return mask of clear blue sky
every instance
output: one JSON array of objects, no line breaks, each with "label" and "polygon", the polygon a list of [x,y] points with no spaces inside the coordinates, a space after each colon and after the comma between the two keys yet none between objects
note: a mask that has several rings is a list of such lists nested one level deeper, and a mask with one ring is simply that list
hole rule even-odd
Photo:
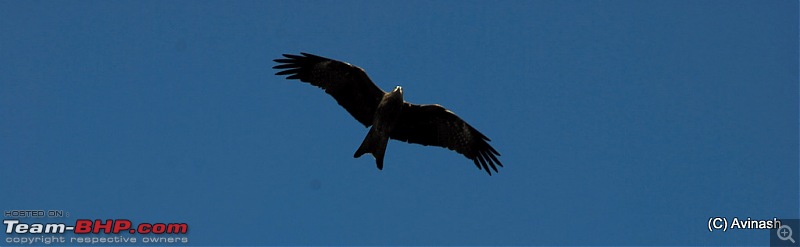
[{"label": "clear blue sky", "polygon": [[[438,245],[694,245],[768,245],[767,231],[708,232],[708,217],[797,218],[799,213],[798,111],[798,1],[638,1],[305,1],[0,1],[0,209],[62,209],[71,213],[69,221],[81,218],[126,218],[136,222],[187,222],[191,244],[279,245],[288,244],[358,245],[411,244]],[[407,102],[443,104],[491,138],[505,166],[491,178],[464,157],[444,149],[390,141],[383,171],[376,170],[372,157],[351,158],[367,131],[320,89],[275,75],[273,58],[297,52],[308,52],[357,64],[385,91],[402,84]]]}]

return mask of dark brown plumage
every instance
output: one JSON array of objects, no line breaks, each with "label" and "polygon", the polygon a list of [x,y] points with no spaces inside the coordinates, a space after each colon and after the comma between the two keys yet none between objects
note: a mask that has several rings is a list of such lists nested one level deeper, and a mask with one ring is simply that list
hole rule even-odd
[{"label": "dark brown plumage", "polygon": [[351,64],[301,52],[302,55],[283,54],[284,58],[273,60],[279,63],[274,69],[282,69],[275,75],[289,75],[286,79],[298,79],[323,89],[329,94],[358,121],[367,127],[372,126],[366,138],[354,156],[359,157],[365,153],[372,153],[380,170],[383,166],[383,158],[388,138],[428,146],[439,146],[453,150],[472,160],[476,166],[491,175],[491,170],[498,171],[497,167],[503,164],[496,158],[501,155],[488,143],[489,139],[452,112],[439,105],[416,105],[402,100],[403,90],[399,86],[389,93],[384,92],[371,81],[363,69]]}]

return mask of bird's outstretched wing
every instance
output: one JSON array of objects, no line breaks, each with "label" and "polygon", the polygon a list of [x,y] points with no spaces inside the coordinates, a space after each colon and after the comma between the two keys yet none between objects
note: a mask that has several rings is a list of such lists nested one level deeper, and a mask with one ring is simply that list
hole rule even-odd
[{"label": "bird's outstretched wing", "polygon": [[296,79],[324,89],[330,95],[358,121],[366,126],[372,125],[374,113],[381,99],[385,93],[371,81],[363,69],[347,63],[306,53],[301,53],[302,55],[283,54],[284,58],[273,60],[281,64],[273,67],[275,69],[283,69],[275,75],[289,75],[286,79]]},{"label": "bird's outstretched wing", "polygon": [[418,105],[405,102],[400,114],[398,121],[394,126],[390,134],[392,139],[429,146],[428,145],[444,147],[462,154],[473,161],[478,168],[484,170],[491,175],[490,167],[497,173],[496,165],[502,167],[502,163],[495,157],[501,155],[487,143],[491,140],[464,121],[452,112],[439,105]]}]

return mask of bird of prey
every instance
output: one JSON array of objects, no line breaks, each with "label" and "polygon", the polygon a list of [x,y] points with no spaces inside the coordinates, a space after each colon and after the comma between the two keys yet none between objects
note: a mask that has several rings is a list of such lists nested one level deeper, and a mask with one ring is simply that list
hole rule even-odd
[{"label": "bird of prey", "polygon": [[478,169],[484,170],[491,176],[491,169],[497,172],[497,166],[503,166],[496,156],[501,155],[487,143],[490,139],[471,126],[451,111],[437,104],[419,105],[403,101],[403,90],[399,85],[391,92],[385,92],[373,83],[362,68],[340,61],[306,53],[299,55],[283,54],[284,58],[273,60],[279,64],[272,68],[281,70],[275,75],[288,75],[287,79],[297,79],[322,89],[330,95],[358,121],[366,127],[371,127],[362,143],[353,156],[357,158],[369,152],[375,158],[378,170],[382,170],[384,156],[389,139],[424,145],[439,146],[453,150],[472,160]]}]

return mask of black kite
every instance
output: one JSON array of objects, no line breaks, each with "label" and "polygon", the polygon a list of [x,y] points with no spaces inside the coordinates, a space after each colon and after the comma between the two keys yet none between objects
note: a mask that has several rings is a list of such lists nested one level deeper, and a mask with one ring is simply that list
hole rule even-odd
[{"label": "black kite", "polygon": [[306,53],[299,55],[284,54],[284,58],[273,60],[279,63],[274,69],[282,69],[275,75],[289,75],[286,79],[297,79],[323,89],[329,94],[358,121],[367,127],[372,126],[364,140],[353,156],[357,158],[368,152],[375,157],[378,169],[382,170],[384,155],[389,138],[411,143],[444,147],[462,154],[473,161],[476,166],[491,175],[490,167],[496,172],[501,163],[497,158],[500,154],[487,143],[488,138],[452,112],[437,104],[427,105],[412,104],[403,100],[403,89],[399,86],[387,94],[372,82],[363,69],[351,64]]}]

